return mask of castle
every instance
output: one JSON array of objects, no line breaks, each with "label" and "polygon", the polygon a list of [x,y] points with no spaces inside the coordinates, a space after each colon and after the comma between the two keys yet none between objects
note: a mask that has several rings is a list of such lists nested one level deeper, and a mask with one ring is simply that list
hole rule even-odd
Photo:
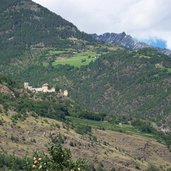
[{"label": "castle", "polygon": [[[56,92],[55,88],[54,87],[52,88],[51,89],[47,83],[46,83],[42,85],[42,87],[37,88],[33,88],[28,82],[24,82],[24,88],[33,92],[37,93],[37,92],[52,93]],[[67,97],[68,95],[68,90],[65,90],[62,92],[61,88],[58,93],[59,93],[64,96]]]},{"label": "castle", "polygon": [[52,88],[50,89],[48,84],[46,83],[41,86],[43,87],[38,88],[34,88],[30,85],[28,84],[30,83],[26,82],[24,84],[24,88],[29,90],[33,92],[49,92],[47,93],[55,92],[55,88]]}]

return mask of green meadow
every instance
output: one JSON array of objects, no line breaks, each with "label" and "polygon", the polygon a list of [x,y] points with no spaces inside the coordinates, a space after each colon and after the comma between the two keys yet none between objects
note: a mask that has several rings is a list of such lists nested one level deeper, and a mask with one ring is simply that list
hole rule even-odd
[{"label": "green meadow", "polygon": [[55,62],[53,62],[53,66],[62,65],[70,65],[76,67],[81,67],[83,65],[87,65],[92,61],[96,60],[96,59],[99,55],[95,52],[80,52],[82,53],[77,53],[70,57],[62,57],[55,60]]}]

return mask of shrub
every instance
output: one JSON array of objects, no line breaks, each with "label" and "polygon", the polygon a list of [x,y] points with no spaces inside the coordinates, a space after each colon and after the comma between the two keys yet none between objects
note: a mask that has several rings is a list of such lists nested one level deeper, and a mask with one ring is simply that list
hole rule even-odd
[{"label": "shrub", "polygon": [[91,133],[91,126],[85,125],[78,125],[75,129],[76,132],[82,135],[85,134]]},{"label": "shrub", "polygon": [[80,159],[74,162],[72,159],[72,156],[70,150],[66,148],[63,148],[61,144],[62,142],[62,138],[59,134],[54,145],[53,143],[48,150],[49,151],[49,155],[43,154],[45,153],[40,153],[38,152],[34,154],[32,165],[32,170],[35,171],[41,170],[43,171],[50,170],[54,171],[56,170],[60,171],[67,170],[72,170],[77,171],[84,170],[87,166],[86,161]]},{"label": "shrub", "polygon": [[152,164],[150,164],[146,170],[147,171],[159,171],[159,168]]},{"label": "shrub", "polygon": [[155,130],[152,126],[150,122],[143,121],[139,120],[136,120],[132,122],[132,125],[137,128],[142,132],[147,133],[155,133],[156,131]]},{"label": "shrub", "polygon": [[4,123],[3,119],[0,119],[0,124],[2,127]]},{"label": "shrub", "polygon": [[112,171],[116,171],[116,169],[114,167],[110,170]]},{"label": "shrub", "polygon": [[31,163],[31,161],[27,158],[21,159],[17,157],[12,155],[0,154],[0,171],[1,169],[4,170],[19,171],[19,170],[22,171],[28,171],[29,169],[29,167],[28,167]]}]

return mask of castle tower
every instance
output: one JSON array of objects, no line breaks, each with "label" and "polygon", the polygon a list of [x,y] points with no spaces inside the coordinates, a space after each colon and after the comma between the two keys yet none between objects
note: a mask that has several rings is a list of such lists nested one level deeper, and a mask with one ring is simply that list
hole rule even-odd
[{"label": "castle tower", "polygon": [[43,92],[48,92],[49,88],[49,85],[46,83],[42,85],[42,88]]},{"label": "castle tower", "polygon": [[28,82],[24,82],[24,88],[27,89],[28,89],[29,85],[29,83]]},{"label": "castle tower", "polygon": [[68,90],[64,90],[63,94],[66,98],[68,95]]}]

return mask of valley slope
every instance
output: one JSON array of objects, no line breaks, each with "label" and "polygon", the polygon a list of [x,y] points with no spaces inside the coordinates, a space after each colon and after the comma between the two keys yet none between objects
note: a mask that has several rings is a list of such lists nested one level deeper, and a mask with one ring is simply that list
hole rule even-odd
[{"label": "valley slope", "polygon": [[110,116],[114,118],[117,116],[125,118],[125,121],[131,120],[131,118],[138,117],[144,119],[148,119],[158,124],[157,126],[170,127],[171,107],[170,109],[171,97],[170,99],[171,93],[170,85],[171,83],[171,59],[167,56],[161,54],[155,50],[151,49],[145,49],[136,51],[122,50],[116,51],[103,56],[97,60],[93,63],[76,71],[68,73],[64,77],[69,79],[65,84],[69,83],[68,86],[71,93],[71,97],[81,104],[95,111],[100,111],[106,113]]}]

